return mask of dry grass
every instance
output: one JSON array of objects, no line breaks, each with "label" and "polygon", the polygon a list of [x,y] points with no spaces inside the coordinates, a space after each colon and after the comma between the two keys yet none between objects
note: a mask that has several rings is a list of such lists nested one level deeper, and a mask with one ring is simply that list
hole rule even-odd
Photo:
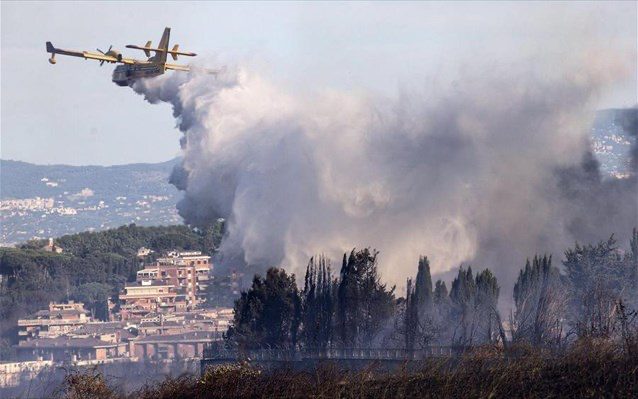
[{"label": "dry grass", "polygon": [[[334,365],[323,365],[311,371],[279,370],[264,372],[247,364],[228,365],[210,369],[202,377],[186,376],[168,379],[130,394],[130,398],[242,398],[264,397],[287,398],[428,398],[597,398],[601,397],[638,398],[638,359],[610,344],[588,341],[576,345],[566,353],[559,356],[523,348],[506,353],[495,348],[481,348],[460,359],[433,360],[392,372],[384,372],[374,365],[356,372],[343,371]],[[69,398],[109,398],[118,396],[104,391],[103,381],[89,372],[85,382],[79,374],[66,381],[62,396]]]}]

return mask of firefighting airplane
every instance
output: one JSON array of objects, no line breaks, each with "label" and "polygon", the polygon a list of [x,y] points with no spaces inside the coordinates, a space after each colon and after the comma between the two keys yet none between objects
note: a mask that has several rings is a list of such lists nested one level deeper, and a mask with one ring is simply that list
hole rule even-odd
[{"label": "firefighting airplane", "polygon": [[[149,60],[140,60],[129,58],[124,58],[121,53],[111,47],[105,52],[97,48],[98,53],[86,51],[75,51],[59,49],[54,47],[51,42],[46,42],[46,51],[51,54],[49,61],[52,65],[56,63],[56,54],[78,57],[82,57],[88,59],[98,60],[101,66],[104,62],[125,64],[116,67],[113,72],[112,81],[120,86],[129,86],[135,79],[153,77],[163,74],[166,70],[189,71],[189,67],[184,65],[172,64],[166,62],[167,58],[167,54],[171,54],[173,60],[177,60],[178,55],[193,57],[196,53],[180,51],[177,44],[169,51],[169,44],[170,28],[166,27],[157,48],[152,47],[152,42],[148,41],[145,46],[129,45],[125,45],[128,48],[143,50]],[[156,54],[151,56],[151,51]]]}]

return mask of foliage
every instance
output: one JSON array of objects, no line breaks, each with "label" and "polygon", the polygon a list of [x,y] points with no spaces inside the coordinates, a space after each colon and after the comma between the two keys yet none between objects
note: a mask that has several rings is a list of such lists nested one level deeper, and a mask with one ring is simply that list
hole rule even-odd
[{"label": "foliage", "polygon": [[[325,398],[457,398],[527,398],[564,397],[587,398],[612,397],[635,397],[638,390],[638,357],[632,356],[615,346],[588,341],[579,343],[562,355],[551,355],[545,352],[525,352],[523,347],[512,351],[503,351],[490,347],[481,347],[459,358],[449,359],[433,359],[420,363],[411,363],[409,367],[399,367],[388,370],[372,364],[356,370],[345,370],[336,363],[325,363],[312,368],[263,370],[247,363],[208,368],[201,378],[186,375],[169,378],[159,383],[148,385],[126,397],[132,398],[153,399],[251,398],[256,397],[298,398],[306,397]],[[66,384],[67,391],[75,388]]]},{"label": "foliage", "polygon": [[294,275],[288,275],[283,269],[271,268],[267,271],[265,279],[256,274],[250,289],[243,293],[235,303],[233,324],[228,330],[226,337],[239,347],[248,349],[261,347],[294,348],[297,342],[297,337],[300,321],[300,299]]},{"label": "foliage", "polygon": [[185,226],[140,227],[133,224],[115,229],[98,232],[87,232],[64,236],[55,240],[55,244],[64,249],[64,253],[50,253],[41,249],[47,242],[43,240],[30,241],[18,248],[0,248],[0,336],[16,341],[15,328],[16,320],[48,307],[48,302],[75,299],[86,301],[89,308],[100,318],[106,318],[106,299],[120,291],[126,281],[134,281],[136,272],[141,267],[141,261],[136,257],[139,247],[147,247],[158,253],[174,249],[203,249],[203,235]]},{"label": "foliage", "polygon": [[474,278],[471,267],[465,269],[461,267],[456,278],[453,280],[450,292],[451,308],[451,316],[456,323],[452,335],[453,343],[464,346],[495,342],[499,339],[505,340],[501,325],[500,318],[496,307],[500,290],[496,278],[489,269],[485,269]]},{"label": "foliage", "polygon": [[74,289],[70,297],[79,302],[83,302],[86,308],[90,310],[93,317],[103,320],[108,320],[108,311],[107,302],[112,293],[113,288],[111,285],[97,282],[91,282],[79,286]]},{"label": "foliage", "polygon": [[388,289],[385,284],[381,284],[377,269],[377,251],[366,248],[360,251],[353,249],[348,257],[344,254],[337,291],[336,331],[339,344],[345,347],[352,346],[369,346],[374,339],[379,335],[394,312],[394,288]]},{"label": "foliage", "polygon": [[304,289],[302,293],[302,340],[305,346],[312,348],[325,349],[331,342],[333,334],[333,330],[334,300],[332,275],[329,261],[323,256],[311,258],[308,264],[305,277]]},{"label": "foliage", "polygon": [[293,276],[288,276],[282,269],[269,269],[265,279],[255,275],[252,287],[235,302],[235,319],[227,334],[228,341],[242,348],[273,346],[293,349],[297,348],[297,332],[300,327],[300,344],[306,348],[323,349],[329,346],[370,346],[381,339],[395,312],[394,288],[390,289],[380,282],[377,270],[377,252],[365,249],[360,251],[352,250],[349,256],[345,255],[339,279],[333,281],[329,262],[322,256],[311,258],[306,271],[303,290],[299,296]]},{"label": "foliage", "polygon": [[76,370],[68,372],[64,379],[63,383],[59,388],[56,396],[65,399],[83,399],[87,398],[102,399],[114,399],[119,396],[114,391],[108,384],[104,375],[97,370],[96,367],[84,372]]},{"label": "foliage", "polygon": [[635,269],[632,263],[633,255],[623,257],[617,246],[616,241],[612,235],[608,240],[602,241],[595,245],[588,245],[582,246],[577,243],[574,248],[566,251],[564,264],[569,291],[569,307],[568,318],[573,331],[580,337],[589,337],[610,338],[616,331],[617,324],[616,319],[618,302],[623,299],[623,295],[633,292],[632,280]]},{"label": "foliage", "polygon": [[524,269],[520,271],[513,293],[515,312],[511,318],[512,334],[513,341],[524,342],[536,346],[556,347],[561,345],[563,334],[562,320],[564,316],[566,303],[565,286],[562,280],[558,269],[552,265],[552,256],[534,256],[531,264],[528,258]]},{"label": "foliage", "polygon": [[406,349],[414,349],[417,344],[419,348],[428,347],[437,334],[437,327],[434,321],[434,294],[432,288],[432,281],[429,263],[427,257],[420,257],[417,271],[416,282],[412,290],[412,281],[408,279],[406,298],[406,307],[404,319],[405,329],[405,341]]}]

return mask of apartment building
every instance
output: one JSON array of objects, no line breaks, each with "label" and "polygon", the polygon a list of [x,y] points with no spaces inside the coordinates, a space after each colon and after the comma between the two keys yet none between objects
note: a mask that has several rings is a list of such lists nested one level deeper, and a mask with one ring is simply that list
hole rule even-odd
[{"label": "apartment building", "polygon": [[124,292],[119,295],[120,303],[120,313],[123,320],[143,316],[151,312],[167,312],[184,311],[188,309],[190,304],[184,290],[180,290],[175,284],[165,279],[140,279],[142,280],[126,284],[124,288]]},{"label": "apartment building", "polygon": [[84,308],[84,304],[79,302],[70,301],[66,303],[50,303],[48,309],[39,311],[28,318],[18,320],[18,335],[20,341],[27,341],[36,338],[54,338],[65,334],[91,321],[87,311]]},{"label": "apartment building", "polygon": [[159,258],[153,263],[145,266],[144,269],[137,272],[137,282],[140,283],[147,281],[164,281],[174,287],[175,291],[186,295],[188,304],[186,305],[191,308],[205,301],[206,297],[206,290],[208,286],[212,269],[211,257],[198,251],[184,252],[171,251],[165,257]]},{"label": "apartment building", "polygon": [[125,343],[106,342],[95,338],[72,338],[64,336],[65,337],[47,338],[42,338],[29,341],[25,341],[14,347],[16,351],[17,359],[21,361],[47,360],[56,361],[104,360],[104,359],[120,357],[128,353],[129,345]]}]

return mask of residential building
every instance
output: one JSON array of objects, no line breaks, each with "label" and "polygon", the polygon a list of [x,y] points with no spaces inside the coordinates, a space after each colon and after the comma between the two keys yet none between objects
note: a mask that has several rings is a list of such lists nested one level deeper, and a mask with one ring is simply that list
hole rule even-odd
[{"label": "residential building", "polygon": [[43,360],[50,360],[58,362],[89,360],[102,360],[112,358],[120,357],[128,353],[128,344],[124,343],[116,343],[103,341],[95,338],[80,338],[59,337],[55,338],[42,338],[21,342],[15,347],[18,360],[22,361]]},{"label": "residential building", "polygon": [[178,334],[164,335],[141,336],[131,342],[132,349],[131,353],[138,358],[157,359],[165,359],[186,358],[201,357],[205,344],[222,338],[222,330],[218,331],[196,331]]},{"label": "residential building", "polygon": [[165,314],[159,313],[150,313],[140,319],[138,330],[140,336],[151,335],[171,335],[195,331],[226,331],[232,318],[234,313],[232,308],[223,308],[219,309],[199,309],[194,311]]},{"label": "residential building", "polygon": [[64,249],[54,243],[53,238],[49,238],[47,245],[46,245],[42,248],[44,251],[56,253],[62,253]]},{"label": "residential building", "polygon": [[142,247],[138,249],[137,253],[137,257],[139,258],[143,258],[149,255],[154,252],[154,251],[145,247]]},{"label": "residential building", "polygon": [[69,301],[68,303],[49,303],[49,309],[36,312],[36,314],[26,319],[18,319],[18,325],[19,329],[18,334],[20,340],[30,340],[36,338],[54,338],[67,333],[91,321],[87,311],[84,308],[84,304],[80,302]]},{"label": "residential building", "polygon": [[23,362],[0,362],[0,389],[19,386],[21,384],[29,383],[41,373],[45,369],[54,367],[53,361],[25,361]]},{"label": "residential building", "polygon": [[203,255],[200,251],[182,252],[173,251],[168,253],[165,257],[159,258],[153,263],[148,265],[143,269],[137,272],[137,282],[150,281],[165,281],[171,284],[180,292],[185,294],[187,298],[189,308],[193,308],[202,303],[206,300],[206,292],[210,279],[210,275],[213,266],[208,255]]},{"label": "residential building", "polygon": [[126,342],[135,336],[124,322],[92,322],[83,325],[65,335],[72,338],[96,338],[106,342],[115,343]]},{"label": "residential building", "polygon": [[150,312],[170,312],[186,310],[189,305],[186,294],[172,283],[165,279],[144,279],[131,283],[127,283],[124,288],[124,293],[119,295],[120,303],[120,311],[123,321],[135,316],[140,317]]}]

